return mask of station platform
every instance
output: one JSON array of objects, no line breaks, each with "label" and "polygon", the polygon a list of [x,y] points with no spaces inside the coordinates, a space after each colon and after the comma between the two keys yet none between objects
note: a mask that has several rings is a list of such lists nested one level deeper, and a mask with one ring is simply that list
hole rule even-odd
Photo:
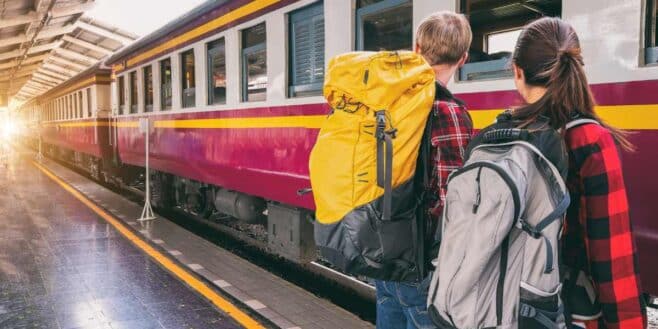
[{"label": "station platform", "polygon": [[339,307],[300,288],[199,237],[164,218],[143,222],[136,221],[142,210],[140,206],[55,162],[45,159],[41,162],[34,161],[34,152],[16,149],[5,167],[0,163],[0,213],[3,219],[0,223],[0,328],[312,328],[373,328],[372,324]]}]

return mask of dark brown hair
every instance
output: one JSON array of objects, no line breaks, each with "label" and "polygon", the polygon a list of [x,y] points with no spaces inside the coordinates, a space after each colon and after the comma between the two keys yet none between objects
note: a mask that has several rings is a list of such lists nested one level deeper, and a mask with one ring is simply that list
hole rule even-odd
[{"label": "dark brown hair", "polygon": [[515,65],[523,70],[526,83],[532,86],[541,86],[547,88],[546,94],[536,102],[517,109],[513,113],[513,117],[522,120],[522,125],[527,125],[535,120],[540,116],[548,117],[552,127],[557,129],[562,128],[575,117],[579,116],[596,120],[603,126],[608,129],[620,145],[626,150],[632,150],[633,146],[626,138],[627,132],[606,125],[594,111],[595,102],[583,68],[584,64],[578,37],[572,26],[561,19],[545,17],[528,24],[521,33],[517,42],[512,60]]}]

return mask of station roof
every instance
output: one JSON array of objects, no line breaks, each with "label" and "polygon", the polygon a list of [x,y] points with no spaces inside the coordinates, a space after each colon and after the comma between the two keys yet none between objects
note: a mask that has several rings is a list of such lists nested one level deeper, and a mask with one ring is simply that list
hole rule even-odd
[{"label": "station roof", "polygon": [[0,0],[0,105],[8,99],[21,103],[38,96],[92,66],[112,53],[137,39],[136,35],[90,18],[83,16],[84,12],[92,8],[95,0]]}]

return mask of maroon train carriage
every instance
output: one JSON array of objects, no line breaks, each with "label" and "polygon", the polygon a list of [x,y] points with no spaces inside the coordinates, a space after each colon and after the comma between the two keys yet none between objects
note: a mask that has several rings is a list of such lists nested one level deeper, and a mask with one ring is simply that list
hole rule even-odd
[{"label": "maroon train carriage", "polygon": [[43,152],[51,156],[72,164],[90,173],[93,177],[103,180],[107,174],[101,169],[108,166],[112,157],[112,151],[109,144],[109,106],[111,75],[111,70],[104,68],[100,65],[96,65],[54,88],[37,99],[41,109],[41,135]]}]

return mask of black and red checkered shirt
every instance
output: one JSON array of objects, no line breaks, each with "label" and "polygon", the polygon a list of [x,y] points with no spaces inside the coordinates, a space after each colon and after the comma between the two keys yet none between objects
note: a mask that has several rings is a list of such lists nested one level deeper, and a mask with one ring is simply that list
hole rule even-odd
[{"label": "black and red checkered shirt", "polygon": [[441,216],[447,190],[447,182],[449,174],[463,165],[465,152],[473,132],[473,125],[470,117],[463,102],[453,96],[447,89],[437,82],[435,100],[432,111],[431,155],[432,163],[432,174],[430,182],[431,191],[436,191],[435,200],[430,209],[433,218],[437,219]]},{"label": "black and red checkered shirt", "polygon": [[565,232],[562,240],[575,242],[564,244],[565,264],[584,256],[581,266],[593,281],[601,307],[602,315],[598,320],[587,323],[587,328],[646,328],[646,312],[643,305],[638,267],[638,261],[631,223],[619,152],[613,137],[605,127],[590,123],[570,129],[566,135],[566,141],[569,151],[570,164],[568,180],[572,203],[568,211]]}]

